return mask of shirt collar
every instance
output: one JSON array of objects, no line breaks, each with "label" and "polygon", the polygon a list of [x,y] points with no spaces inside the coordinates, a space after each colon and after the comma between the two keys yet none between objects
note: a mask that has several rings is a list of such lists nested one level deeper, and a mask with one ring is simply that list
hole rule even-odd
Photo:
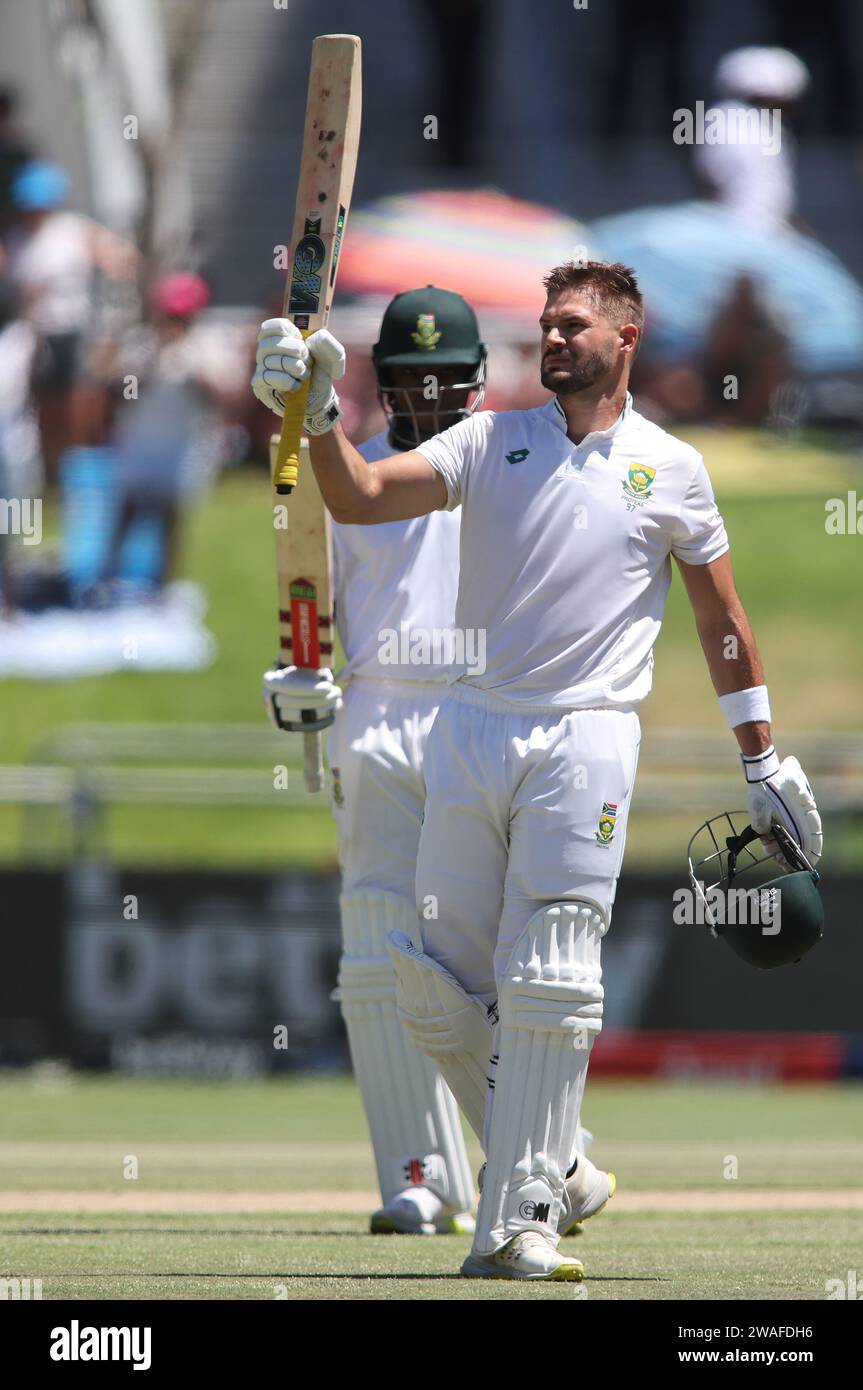
[{"label": "shirt collar", "polygon": [[[631,413],[633,404],[631,394],[627,392],[623,407],[618,417],[607,429],[594,431],[586,435],[576,447],[580,449],[588,445],[593,445],[600,441],[612,438],[628,419]],[[565,435],[567,428],[566,417],[557,397],[553,396],[542,410],[548,420]]]}]

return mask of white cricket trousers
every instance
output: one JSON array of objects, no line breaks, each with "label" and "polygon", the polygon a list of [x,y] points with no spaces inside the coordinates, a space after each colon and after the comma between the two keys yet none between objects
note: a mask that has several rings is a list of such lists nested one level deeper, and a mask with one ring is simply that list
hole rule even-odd
[{"label": "white cricket trousers", "polygon": [[371,889],[394,893],[414,902],[416,861],[425,794],[423,767],[425,748],[445,686],[429,683],[408,684],[356,678],[349,685],[329,738],[328,755],[331,772],[333,810],[337,826],[343,893]]},{"label": "white cricket trousers", "polygon": [[453,974],[466,990],[489,1005],[497,998],[501,974],[524,927],[540,907],[579,899],[596,905],[609,924],[621,864],[640,741],[640,722],[634,709],[591,709],[560,714],[518,712],[487,693],[457,683],[443,700],[425,749],[426,804],[417,865],[417,900],[424,950]]}]

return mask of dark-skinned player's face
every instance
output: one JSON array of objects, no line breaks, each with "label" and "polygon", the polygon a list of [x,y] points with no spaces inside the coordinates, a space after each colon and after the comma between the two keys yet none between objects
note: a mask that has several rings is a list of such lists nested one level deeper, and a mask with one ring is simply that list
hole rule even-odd
[{"label": "dark-skinned player's face", "polygon": [[577,393],[595,386],[612,376],[618,364],[622,337],[630,337],[631,324],[623,328],[613,325],[597,307],[590,296],[576,289],[569,289],[549,295],[540,320],[541,340],[540,378],[543,386],[559,396]]},{"label": "dark-skinned player's face", "polygon": [[414,415],[420,428],[436,431],[441,427],[437,422],[443,414],[460,411],[466,408],[471,391],[464,388],[457,390],[453,388],[471,378],[476,368],[463,365],[449,365],[436,367],[430,362],[428,367],[401,366],[387,369],[388,391],[396,414]]}]

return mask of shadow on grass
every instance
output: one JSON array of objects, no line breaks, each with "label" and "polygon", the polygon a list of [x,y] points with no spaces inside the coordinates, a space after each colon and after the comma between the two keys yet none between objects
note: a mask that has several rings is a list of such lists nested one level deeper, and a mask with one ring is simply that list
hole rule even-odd
[{"label": "shadow on grass", "polygon": [[[257,1280],[272,1281],[285,1280],[306,1281],[311,1280],[444,1281],[463,1278],[459,1273],[363,1272],[287,1272],[281,1271],[253,1272],[171,1271],[160,1272],[144,1271],[124,1271],[108,1273],[52,1270],[51,1279],[97,1280],[104,1282],[115,1280],[202,1279],[227,1280]],[[594,1275],[581,1281],[566,1281],[574,1283],[592,1284],[619,1283],[670,1283],[674,1281],[657,1276],[632,1276]],[[537,1282],[541,1281],[494,1279],[486,1282]]]}]

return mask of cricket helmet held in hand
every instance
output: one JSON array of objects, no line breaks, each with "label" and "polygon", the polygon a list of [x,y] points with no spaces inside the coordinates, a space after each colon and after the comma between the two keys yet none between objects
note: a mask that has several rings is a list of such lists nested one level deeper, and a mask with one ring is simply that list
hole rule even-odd
[{"label": "cricket helmet held in hand", "polygon": [[[741,959],[762,970],[800,961],[822,937],[824,922],[823,904],[818,888],[819,876],[785,826],[775,822],[770,832],[791,871],[775,876],[776,862],[748,821],[748,812],[725,813],[705,821],[690,839],[688,852],[690,882],[703,907],[712,935],[725,942]],[[753,910],[744,910],[742,922],[738,908],[744,898]]]}]

